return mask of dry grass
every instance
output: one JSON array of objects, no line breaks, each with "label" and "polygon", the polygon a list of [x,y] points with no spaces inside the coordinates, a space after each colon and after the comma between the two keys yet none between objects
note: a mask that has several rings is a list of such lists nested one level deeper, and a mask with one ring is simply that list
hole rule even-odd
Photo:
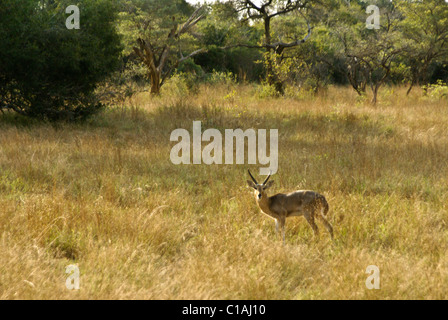
[{"label": "dry grass", "polygon": [[[448,133],[448,103],[444,101],[427,101],[416,92],[407,99],[402,88],[383,90],[382,103],[374,107],[360,100],[347,88],[332,88],[320,97],[301,100],[286,99],[258,100],[252,87],[237,87],[229,96],[229,88],[202,88],[198,95],[183,98],[175,97],[149,98],[145,95],[136,98],[123,108],[114,108],[84,124],[46,125],[4,114],[0,120],[0,299],[368,299],[448,299]],[[312,231],[303,218],[288,218],[286,246],[274,235],[274,223],[259,213],[250,191],[246,187],[245,166],[174,166],[169,160],[171,130],[182,127],[191,130],[193,120],[201,120],[203,128],[279,128],[279,169],[272,192],[284,192],[299,188],[309,188],[323,193],[330,202],[330,220],[335,228],[335,241],[331,242],[322,225],[320,240],[313,240]],[[65,266],[78,263],[81,273],[81,290],[71,292],[65,288]],[[367,265],[377,265],[381,271],[381,290],[366,290]]]}]

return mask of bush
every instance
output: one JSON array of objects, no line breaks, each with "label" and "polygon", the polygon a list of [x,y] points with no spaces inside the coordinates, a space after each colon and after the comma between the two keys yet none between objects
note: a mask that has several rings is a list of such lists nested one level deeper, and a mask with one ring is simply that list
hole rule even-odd
[{"label": "bush", "polygon": [[274,98],[279,97],[280,94],[279,94],[274,85],[270,85],[267,83],[262,83],[257,89],[257,95],[260,99],[269,98]]},{"label": "bush", "polygon": [[284,96],[288,98],[300,100],[308,99],[312,99],[315,95],[314,90],[311,88],[302,87],[298,86],[290,85],[285,87],[285,91]]},{"label": "bush", "polygon": [[97,96],[102,100],[100,101],[113,105],[123,105],[127,99],[129,99],[138,93],[151,90],[146,81],[147,77],[147,71],[142,63],[137,63],[131,60],[123,63],[121,70],[117,71],[110,76],[107,81],[103,82],[97,89],[95,92]]},{"label": "bush", "polygon": [[224,85],[229,87],[233,87],[237,82],[236,76],[231,72],[221,72],[214,70],[213,70],[212,74],[210,74],[207,80],[208,83],[214,85]]},{"label": "bush", "polygon": [[168,79],[161,89],[163,95],[171,96],[180,97],[187,95],[190,93],[197,93],[198,89],[198,82],[194,74],[188,73],[179,72],[172,75],[170,79]]},{"label": "bush", "polygon": [[65,12],[66,7],[70,5],[69,1],[1,0],[0,8],[0,109],[10,109],[27,116],[52,120],[84,118],[101,108],[94,93],[98,84],[114,71],[119,64],[119,58],[121,50],[120,40],[114,25],[117,12],[114,2],[105,0],[79,0],[78,4],[81,13],[79,30],[67,30],[65,23],[68,16]]},{"label": "bush", "polygon": [[434,84],[430,84],[422,87],[424,91],[428,97],[437,100],[443,98],[448,98],[448,87],[446,83],[445,83],[441,80],[436,80],[438,81]]}]

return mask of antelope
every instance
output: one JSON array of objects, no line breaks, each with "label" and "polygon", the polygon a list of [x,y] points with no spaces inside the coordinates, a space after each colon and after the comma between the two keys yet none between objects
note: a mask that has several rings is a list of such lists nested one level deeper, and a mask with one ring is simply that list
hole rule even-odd
[{"label": "antelope", "polygon": [[325,217],[329,210],[329,206],[324,196],[314,191],[300,190],[286,194],[280,193],[269,197],[265,191],[272,186],[275,181],[269,181],[271,173],[262,184],[258,183],[249,170],[247,170],[252,180],[247,180],[248,186],[256,190],[254,192],[256,202],[262,213],[274,219],[276,223],[276,235],[281,226],[283,243],[285,243],[285,224],[286,218],[296,216],[304,216],[314,232],[315,237],[318,237],[319,231],[315,222],[315,218],[319,219],[324,225],[330,234],[333,240],[333,227]]}]

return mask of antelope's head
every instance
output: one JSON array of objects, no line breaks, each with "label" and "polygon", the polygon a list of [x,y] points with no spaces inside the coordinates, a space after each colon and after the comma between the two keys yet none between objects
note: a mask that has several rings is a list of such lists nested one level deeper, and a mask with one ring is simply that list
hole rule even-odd
[{"label": "antelope's head", "polygon": [[256,180],[252,175],[249,169],[248,172],[252,180],[247,180],[248,186],[254,189],[255,189],[254,193],[257,200],[260,201],[263,199],[267,199],[267,195],[265,191],[266,190],[270,187],[271,187],[274,182],[275,181],[269,181],[271,175],[268,176],[262,184],[259,184]]}]

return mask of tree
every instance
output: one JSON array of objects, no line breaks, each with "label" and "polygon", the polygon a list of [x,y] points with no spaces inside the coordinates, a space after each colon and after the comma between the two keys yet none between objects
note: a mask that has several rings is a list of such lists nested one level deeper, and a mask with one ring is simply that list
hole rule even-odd
[{"label": "tree", "polygon": [[243,46],[251,48],[258,48],[266,50],[266,62],[267,82],[271,85],[275,86],[276,92],[283,94],[283,83],[276,74],[275,70],[282,63],[283,55],[285,49],[295,47],[306,41],[311,36],[311,28],[308,22],[308,34],[300,40],[297,36],[289,42],[283,42],[280,38],[275,42],[272,32],[272,22],[274,18],[296,11],[303,15],[303,10],[308,6],[308,1],[294,0],[265,0],[258,6],[255,2],[250,0],[234,0],[234,4],[237,9],[237,11],[244,14],[243,20],[262,21],[264,32],[264,42],[260,45],[239,44],[228,46],[227,48],[239,46]]},{"label": "tree", "polygon": [[114,27],[117,11],[114,2],[103,0],[84,0],[77,2],[81,12],[81,28],[77,30],[67,30],[66,25],[67,15],[64,10],[72,3],[65,1],[4,0],[0,4],[0,110],[12,110],[22,115],[52,120],[84,118],[102,107],[94,93],[98,84],[105,79],[118,67],[121,50],[120,39]]},{"label": "tree", "polygon": [[[205,51],[205,48],[199,48],[195,47],[198,43],[195,39],[194,29],[195,25],[205,17],[205,10],[201,7],[194,10],[188,18],[185,18],[190,8],[185,1],[163,1],[159,0],[147,1],[133,0],[135,1],[126,1],[126,9],[123,13],[121,22],[123,32],[127,33],[128,37],[132,42],[137,44],[132,45],[132,50],[148,70],[151,86],[151,94],[158,95],[162,86],[167,78],[180,63],[196,55]],[[190,50],[189,53],[184,55],[185,50]],[[183,24],[178,22],[185,19]]]},{"label": "tree", "polygon": [[410,85],[407,94],[409,94],[414,85],[420,85],[420,82],[428,83],[428,69],[431,63],[448,57],[448,4],[443,0],[429,0],[421,1],[399,0],[398,7],[406,18],[400,23],[400,27],[403,37],[407,42],[407,47],[403,54],[406,61],[410,68],[411,74]]},{"label": "tree", "polygon": [[381,22],[379,30],[371,29],[367,29],[365,23],[366,16],[364,7],[354,3],[347,7],[346,3],[341,1],[341,8],[334,17],[333,30],[333,35],[339,40],[340,48],[340,54],[345,60],[346,66],[348,71],[347,76],[353,88],[361,95],[365,93],[366,86],[369,85],[372,92],[372,104],[376,104],[379,89],[383,85],[390,75],[395,65],[396,60],[406,47],[401,38],[398,28],[401,17],[394,4],[386,0],[382,0],[377,3],[381,10]]},{"label": "tree", "polygon": [[197,32],[200,36],[200,42],[207,47],[207,51],[194,57],[194,62],[202,67],[203,71],[210,73],[214,71],[227,72],[231,72],[237,76],[239,80],[246,81],[257,81],[264,73],[263,66],[258,63],[263,57],[259,50],[255,50],[245,47],[225,48],[226,44],[238,43],[243,41],[250,44],[256,44],[261,37],[262,33],[259,29],[246,23],[241,23],[238,13],[231,2],[218,2],[211,3],[209,13],[206,18],[198,24]]}]

